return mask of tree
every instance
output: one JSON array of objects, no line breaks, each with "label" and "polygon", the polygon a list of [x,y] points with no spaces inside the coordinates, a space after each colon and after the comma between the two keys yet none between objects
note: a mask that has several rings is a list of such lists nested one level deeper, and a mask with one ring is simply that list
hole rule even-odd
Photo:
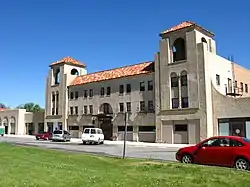
[{"label": "tree", "polygon": [[5,104],[1,103],[0,104],[0,108],[7,108]]},{"label": "tree", "polygon": [[20,105],[16,108],[22,109],[26,109],[27,112],[42,112],[45,110],[42,108],[37,104],[30,102],[31,103],[22,104],[24,105]]}]

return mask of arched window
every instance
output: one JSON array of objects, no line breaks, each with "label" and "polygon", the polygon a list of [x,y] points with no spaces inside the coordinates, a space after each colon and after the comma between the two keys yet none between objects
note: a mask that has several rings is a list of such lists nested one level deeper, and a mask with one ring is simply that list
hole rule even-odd
[{"label": "arched window", "polygon": [[187,76],[187,72],[185,70],[181,72],[181,103],[182,101],[181,106],[183,108],[188,108],[188,84]]},{"label": "arched window", "polygon": [[78,70],[74,68],[71,70],[71,75],[77,75],[78,77],[79,73]]},{"label": "arched window", "polygon": [[57,90],[56,95],[56,105],[55,114],[58,115],[59,109],[59,92]]},{"label": "arched window", "polygon": [[52,103],[51,114],[54,115],[55,115],[55,104],[56,96],[54,92],[52,92]]},{"label": "arched window", "polygon": [[207,43],[207,41],[203,36],[201,39],[202,42]]},{"label": "arched window", "polygon": [[60,83],[60,69],[59,68],[55,70],[54,77],[55,83],[54,81],[55,85]]},{"label": "arched window", "polygon": [[171,73],[170,77],[171,79],[171,100],[172,108],[179,108],[179,84],[178,77],[176,73]]},{"label": "arched window", "polygon": [[186,59],[186,49],[185,40],[182,38],[177,38],[174,43],[172,47],[173,57],[173,62],[184,60]]}]

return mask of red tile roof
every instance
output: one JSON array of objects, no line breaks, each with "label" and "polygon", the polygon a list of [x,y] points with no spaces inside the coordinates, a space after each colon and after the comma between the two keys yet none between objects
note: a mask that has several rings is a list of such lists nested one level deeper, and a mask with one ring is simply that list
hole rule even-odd
[{"label": "red tile roof", "polygon": [[71,82],[71,86],[75,85],[79,85],[89,83],[102,81],[120,78],[137,75],[144,74],[146,74],[154,71],[154,62],[146,62],[138,64],[122,67],[104,71],[97,72],[80,76],[76,77],[72,83]]},{"label": "red tile roof", "polygon": [[1,111],[7,110],[7,108],[0,108],[0,112]]},{"label": "red tile roof", "polygon": [[181,23],[166,30],[160,33],[160,35],[161,35],[175,31],[177,31],[185,28],[192,27],[192,26],[199,30],[203,30],[207,32],[211,35],[213,36],[215,35],[211,32],[198,25],[194,22],[190,21],[183,21],[185,22],[181,22]]},{"label": "red tile roof", "polygon": [[72,58],[68,56],[66,57],[61,59],[61,60],[54,62],[51,64],[49,65],[51,66],[60,64],[65,63],[65,64],[74,65],[82,67],[86,67],[86,65],[80,62],[79,61]]}]

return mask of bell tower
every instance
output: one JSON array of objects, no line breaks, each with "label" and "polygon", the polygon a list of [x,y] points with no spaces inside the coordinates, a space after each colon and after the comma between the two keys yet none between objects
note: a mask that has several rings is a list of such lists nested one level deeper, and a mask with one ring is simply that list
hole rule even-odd
[{"label": "bell tower", "polygon": [[56,129],[61,130],[67,130],[68,103],[68,92],[67,88],[74,79],[78,76],[82,75],[87,74],[86,65],[68,56],[64,58],[49,65],[50,69],[46,80],[45,113],[45,131],[49,131],[51,132]]}]

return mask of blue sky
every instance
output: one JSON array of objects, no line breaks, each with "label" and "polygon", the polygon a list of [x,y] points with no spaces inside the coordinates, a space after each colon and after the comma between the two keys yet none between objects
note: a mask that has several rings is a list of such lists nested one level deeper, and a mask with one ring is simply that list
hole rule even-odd
[{"label": "blue sky", "polygon": [[145,61],[153,60],[154,54],[158,49],[159,33],[164,30],[185,20],[191,20],[214,32],[217,43],[218,53],[223,56],[234,55],[234,60],[250,69],[250,10],[249,12],[250,2],[245,0],[225,1],[211,0],[205,3],[199,0],[188,1],[184,0],[177,1],[155,0],[76,0],[72,1],[60,0],[6,0],[0,2],[0,52],[1,56],[0,63],[1,76],[0,89],[0,102],[12,107],[28,102],[34,102],[44,106],[45,88],[45,81],[49,68],[49,64],[66,56],[70,56],[83,62],[88,66],[88,72],[92,72]]}]

